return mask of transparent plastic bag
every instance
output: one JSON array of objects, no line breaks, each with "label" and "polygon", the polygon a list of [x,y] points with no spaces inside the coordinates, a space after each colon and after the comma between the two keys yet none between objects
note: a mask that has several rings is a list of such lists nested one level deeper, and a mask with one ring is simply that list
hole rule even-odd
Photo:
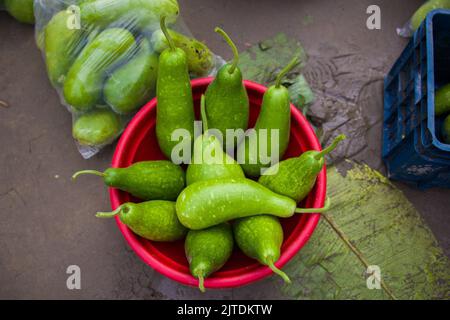
[{"label": "transparent plastic bag", "polygon": [[159,25],[160,17],[165,15],[174,43],[186,52],[191,77],[212,76],[223,63],[222,59],[216,56],[201,42],[193,38],[179,15],[179,7],[176,0],[35,0],[36,41],[44,56],[50,81],[59,94],[62,102],[73,115],[72,133],[82,157],[88,158],[96,154],[102,147],[113,142],[121,133],[125,125],[138,110],[155,95],[159,54],[167,47],[167,41],[162,37]]},{"label": "transparent plastic bag", "polygon": [[402,27],[397,29],[397,35],[404,37],[411,37],[426,17],[429,12],[436,9],[450,9],[450,0],[428,0],[420,7],[416,11],[408,22]]}]

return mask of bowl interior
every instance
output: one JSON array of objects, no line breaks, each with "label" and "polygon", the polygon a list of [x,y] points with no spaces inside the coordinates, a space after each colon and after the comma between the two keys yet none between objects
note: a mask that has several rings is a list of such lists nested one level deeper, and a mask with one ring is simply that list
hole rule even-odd
[{"label": "bowl interior", "polygon": [[[152,100],[149,104],[142,108],[136,117],[138,121],[133,120],[125,131],[118,145],[112,166],[125,167],[137,161],[166,159],[158,147],[155,131],[156,115],[156,101]],[[188,265],[184,252],[184,241],[170,242],[154,242],[146,240],[135,235],[118,220],[119,226],[133,248],[141,251],[139,255],[152,266],[157,261],[159,266],[157,270],[185,284],[196,285],[196,279],[190,276]],[[232,286],[222,280],[231,278],[238,279],[253,273],[253,277],[239,283],[243,284],[269,274],[270,270],[254,260],[247,257],[236,247],[233,255],[222,269],[213,274],[204,284],[208,287],[217,287]],[[288,252],[296,241],[298,245],[299,236],[306,243],[319,218],[317,214],[304,214],[281,220],[284,233],[284,240],[282,248],[282,255],[276,266],[280,267],[285,264],[300,247],[294,248],[295,252]],[[303,117],[292,105],[293,111],[290,143],[284,158],[296,156],[307,150],[321,148],[311,128],[308,123],[310,132],[305,132],[305,123],[299,123],[299,116]],[[250,114],[249,127],[253,127],[259,113],[262,97],[261,86],[246,81],[250,104]],[[301,205],[305,207],[319,207],[323,205],[325,195],[323,191],[317,198],[318,188],[324,189],[325,173],[323,170],[314,189]],[[200,96],[205,90],[210,80],[206,79],[193,80],[193,95],[197,118],[199,120],[199,108]],[[111,198],[113,208],[124,202],[131,201],[138,201],[125,192],[111,189]],[[305,224],[309,224],[308,229],[305,234]]]}]

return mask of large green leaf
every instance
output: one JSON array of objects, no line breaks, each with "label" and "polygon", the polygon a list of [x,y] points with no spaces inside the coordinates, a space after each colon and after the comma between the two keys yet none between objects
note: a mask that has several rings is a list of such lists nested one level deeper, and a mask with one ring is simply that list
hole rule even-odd
[{"label": "large green leaf", "polygon": [[[394,297],[400,299],[450,299],[450,263],[419,214],[403,194],[382,175],[366,166],[350,162],[351,167],[343,176],[335,167],[328,169],[328,192],[332,202],[332,210],[321,218],[318,226],[309,242],[285,269],[292,279],[293,285],[283,287],[283,292],[291,298],[304,299],[388,299]],[[368,289],[366,282],[367,276],[367,265],[375,265],[379,267],[384,288],[378,289]]]},{"label": "large green leaf", "polygon": [[274,82],[278,73],[285,66],[296,56],[300,59],[300,63],[287,74],[283,80],[283,84],[289,89],[292,101],[297,107],[302,108],[306,105],[310,104],[314,99],[314,95],[305,79],[301,73],[302,69],[305,65],[307,60],[307,56],[301,44],[297,41],[287,37],[284,33],[280,33],[269,39],[264,40],[253,46],[244,52],[240,53],[240,61],[239,66],[243,73],[244,78],[252,80],[256,82],[268,85]]},{"label": "large green leaf", "polygon": [[[450,298],[449,260],[438,245],[432,233],[421,218],[419,214],[405,196],[380,173],[369,168],[352,162],[348,171],[342,175],[335,167],[328,169],[328,193],[332,200],[332,210],[322,217],[311,239],[300,252],[285,268],[293,281],[292,285],[282,287],[283,292],[288,298],[303,299],[387,299],[391,298],[408,299],[437,299]],[[241,54],[240,66],[246,79],[266,84],[272,83],[280,69],[289,62],[294,53],[302,57],[302,64],[289,73],[284,82],[289,88],[293,102],[302,108],[304,102],[298,90],[304,90],[306,81],[300,80],[302,67],[306,64],[306,55],[300,43],[281,33],[272,38],[261,42]],[[374,280],[367,272],[367,265],[374,265],[380,268],[383,287],[379,289],[367,289],[367,278]]]}]

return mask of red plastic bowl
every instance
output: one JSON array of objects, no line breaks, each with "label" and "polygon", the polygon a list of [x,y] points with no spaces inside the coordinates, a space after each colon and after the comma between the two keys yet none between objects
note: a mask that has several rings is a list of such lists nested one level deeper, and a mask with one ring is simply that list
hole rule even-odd
[{"label": "red plastic bowl", "polygon": [[[137,161],[165,159],[158,146],[155,133],[156,111],[157,100],[153,99],[139,111],[126,128],[116,148],[112,163],[112,167],[126,167]],[[131,247],[143,261],[162,274],[185,285],[197,286],[199,281],[190,275],[188,265],[184,252],[184,240],[171,243],[162,243],[146,240],[136,235],[116,218],[120,230]],[[223,268],[209,277],[205,282],[205,288],[218,288],[237,287],[254,282],[272,274],[270,269],[243,255],[237,248],[230,259]],[[282,223],[285,237],[280,258],[275,265],[281,268],[303,247],[312,234],[320,218],[319,214],[298,214],[288,219],[282,219]],[[291,104],[292,123],[290,143],[285,158],[296,156],[307,150],[320,150],[321,146],[307,119]],[[244,81],[250,101],[250,127],[254,124],[258,115],[263,95],[267,88],[259,84],[249,81]],[[326,172],[324,168],[319,175],[315,186],[307,198],[301,204],[305,207],[323,207],[326,194]],[[200,78],[192,81],[193,95],[196,109],[198,113],[200,97],[212,80],[211,78]],[[116,209],[120,204],[133,200],[128,193],[111,188],[110,197],[112,209]]]}]

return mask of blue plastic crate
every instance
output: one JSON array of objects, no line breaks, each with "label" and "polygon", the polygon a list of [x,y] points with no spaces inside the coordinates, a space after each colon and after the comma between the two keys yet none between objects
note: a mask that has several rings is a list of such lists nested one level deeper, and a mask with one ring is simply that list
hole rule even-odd
[{"label": "blue plastic crate", "polygon": [[450,83],[450,10],[435,10],[430,13],[425,21],[416,32],[386,77],[384,83],[384,115],[382,156],[391,179],[407,182],[422,188],[437,187],[450,187],[450,145],[441,142],[439,132],[442,119],[435,119],[434,110],[434,100],[435,88]]},{"label": "blue plastic crate", "polygon": [[384,120],[383,139],[384,143],[383,150],[383,157],[387,156],[399,146],[403,144],[403,140],[413,131],[418,124],[415,120],[415,109],[408,107],[415,104],[415,92],[414,54],[413,42],[410,42],[394,65],[391,71],[386,77],[384,83]]},{"label": "blue plastic crate", "polygon": [[[440,158],[450,159],[450,145],[445,143],[440,140],[440,131],[444,117],[440,117],[436,118],[434,112],[434,100],[435,88],[438,88],[450,82],[450,10],[436,10],[429,14],[425,22],[419,29],[414,39],[415,45],[421,47],[420,54],[416,59],[420,61],[419,78],[421,78],[421,90],[417,92],[418,96],[417,98],[421,100],[424,108],[421,111],[421,133],[423,146],[430,155]],[[422,49],[423,46],[426,50]]]},{"label": "blue plastic crate", "polygon": [[414,184],[420,187],[438,186],[441,184],[436,184],[435,177],[447,171],[448,171],[448,164],[444,163],[439,163],[430,158],[425,155],[420,153],[416,146],[415,142],[420,132],[416,131],[407,137],[402,145],[392,152],[392,154],[385,159],[386,166],[389,174],[389,178]]}]

